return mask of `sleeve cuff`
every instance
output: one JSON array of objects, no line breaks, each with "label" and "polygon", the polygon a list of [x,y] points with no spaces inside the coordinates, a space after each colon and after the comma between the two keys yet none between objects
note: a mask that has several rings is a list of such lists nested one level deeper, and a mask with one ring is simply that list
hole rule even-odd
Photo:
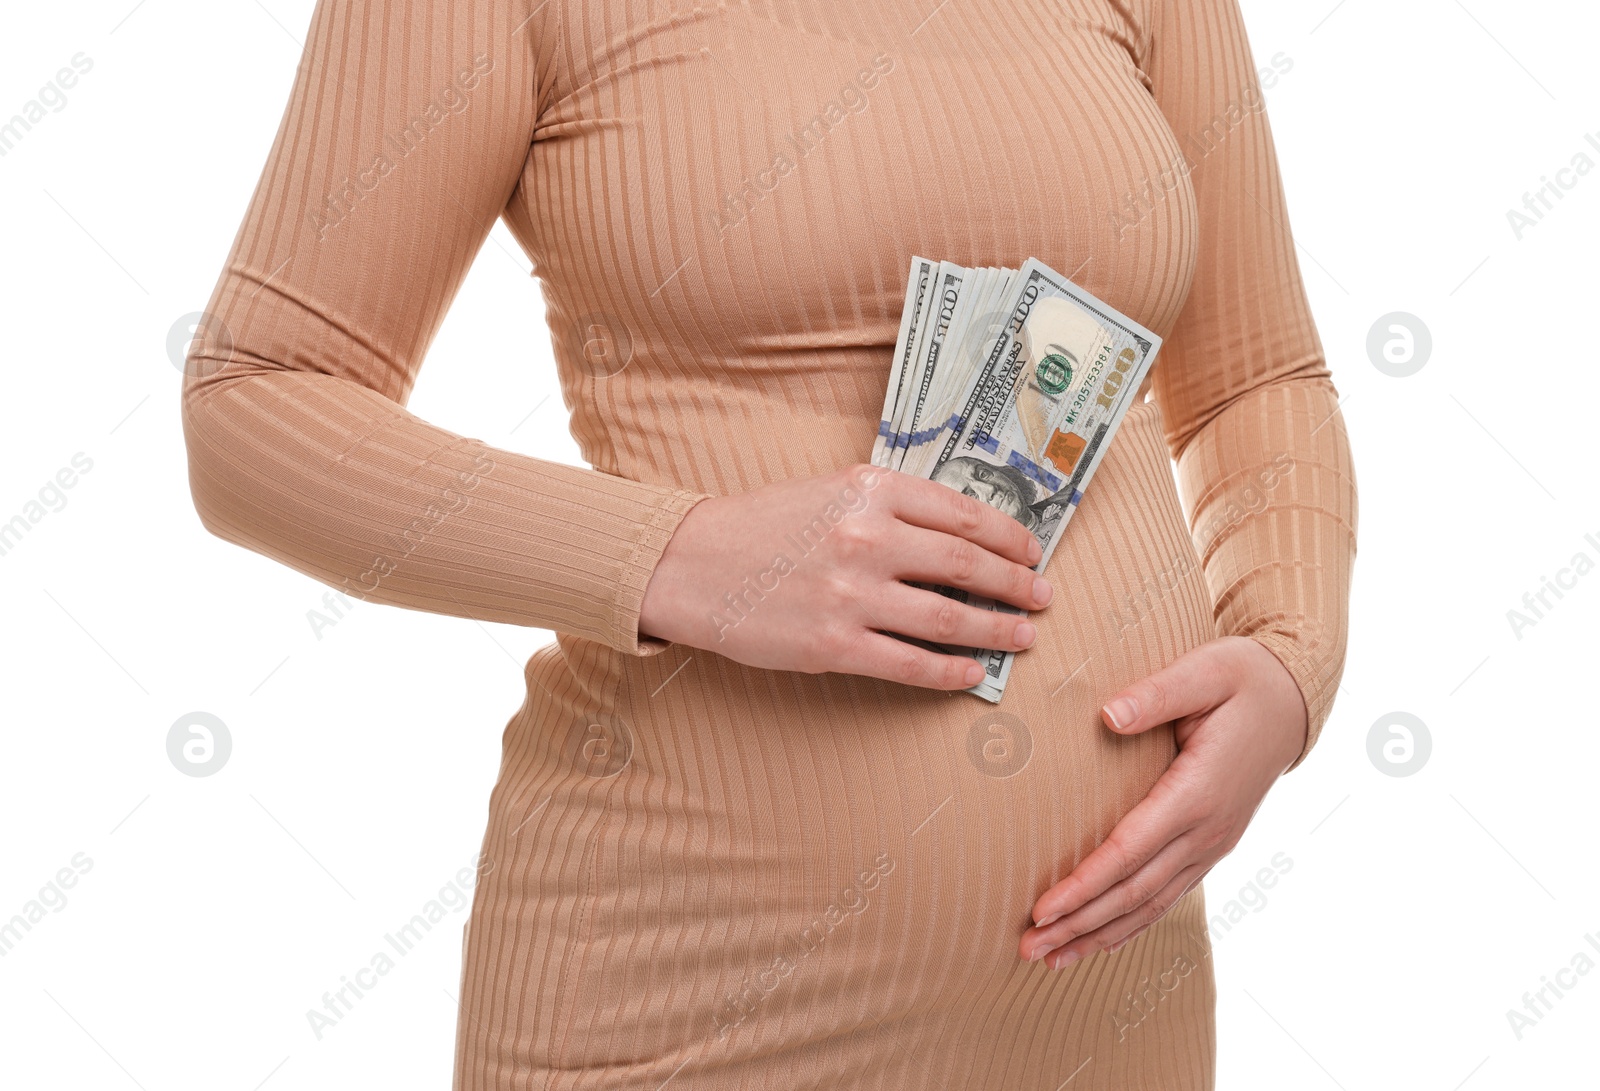
[{"label": "sleeve cuff", "polygon": [[624,654],[639,657],[655,656],[671,646],[671,642],[639,633],[638,627],[643,598],[650,579],[670,539],[690,509],[711,495],[674,488],[666,501],[656,508],[650,519],[643,524],[640,535],[621,572],[614,605],[611,646]]},{"label": "sleeve cuff", "polygon": [[1317,741],[1330,713],[1338,687],[1338,679],[1342,671],[1342,661],[1330,663],[1326,657],[1318,654],[1320,641],[1314,625],[1307,621],[1301,636],[1292,636],[1275,631],[1246,634],[1275,655],[1294,679],[1300,691],[1305,705],[1307,720],[1306,738],[1300,753],[1284,772],[1290,772],[1303,762]]}]

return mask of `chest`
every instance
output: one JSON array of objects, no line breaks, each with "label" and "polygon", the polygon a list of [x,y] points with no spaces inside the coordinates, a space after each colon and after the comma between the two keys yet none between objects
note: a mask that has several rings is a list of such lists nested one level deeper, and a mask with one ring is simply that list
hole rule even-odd
[{"label": "chest", "polygon": [[569,3],[562,20],[558,77],[530,153],[527,218],[552,306],[624,314],[636,337],[666,353],[672,345],[725,359],[780,365],[786,354],[892,345],[910,256],[919,254],[969,265],[1017,265],[1033,254],[1160,333],[1177,318],[1192,274],[1196,224],[1180,150],[1136,67],[1139,32],[1120,3],[968,0],[921,3]]}]

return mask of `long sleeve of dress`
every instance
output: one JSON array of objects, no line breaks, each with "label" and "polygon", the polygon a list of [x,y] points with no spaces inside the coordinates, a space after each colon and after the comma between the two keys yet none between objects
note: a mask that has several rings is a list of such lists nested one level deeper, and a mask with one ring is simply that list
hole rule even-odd
[{"label": "long sleeve of dress", "polygon": [[637,632],[638,610],[650,575],[678,522],[703,493],[546,461],[485,445],[425,422],[404,408],[428,346],[493,222],[519,187],[542,184],[524,170],[541,105],[550,91],[561,6],[462,2],[319,0],[279,131],[186,363],[182,410],[192,496],[205,528],[362,599],[459,616],[548,628],[593,639],[624,653],[648,656],[667,646]]},{"label": "long sleeve of dress", "polygon": [[1152,374],[1155,393],[1222,633],[1251,636],[1277,655],[1299,684],[1308,711],[1308,740],[1291,769],[1303,762],[1328,717],[1344,665],[1349,589],[1356,543],[1357,500],[1353,464],[1338,399],[1304,292],[1258,74],[1236,0],[1156,0],[1145,66],[1154,94],[1186,156],[1178,166],[1193,187],[1199,226],[1197,268],[1187,302]]}]

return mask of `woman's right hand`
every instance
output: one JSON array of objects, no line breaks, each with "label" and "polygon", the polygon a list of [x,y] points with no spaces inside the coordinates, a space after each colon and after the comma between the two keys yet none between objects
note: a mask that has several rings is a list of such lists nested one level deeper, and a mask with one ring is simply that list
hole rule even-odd
[{"label": "woman's right hand", "polygon": [[939,654],[884,634],[889,631],[945,645],[1016,651],[1032,644],[1036,629],[1027,619],[973,607],[902,581],[951,586],[1033,611],[1048,604],[1053,590],[1032,568],[1042,554],[1033,534],[1011,517],[941,483],[861,463],[834,473],[771,484],[745,493],[703,499],[681,520],[651,576],[640,608],[639,633],[716,652],[748,666],[809,673],[846,672],[944,691],[968,688],[983,679],[982,667],[967,657]]}]

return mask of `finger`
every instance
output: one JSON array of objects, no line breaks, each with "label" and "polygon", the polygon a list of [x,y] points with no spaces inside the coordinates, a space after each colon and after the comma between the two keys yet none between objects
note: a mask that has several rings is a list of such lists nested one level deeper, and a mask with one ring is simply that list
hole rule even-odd
[{"label": "finger", "polygon": [[1181,834],[1157,853],[1144,867],[1078,909],[1057,919],[1049,926],[1030,929],[1024,934],[1020,945],[1024,959],[1033,962],[1047,953],[1136,910],[1138,906],[1154,897],[1182,870],[1196,862],[1197,847],[1193,838]]},{"label": "finger", "polygon": [[977,662],[964,656],[937,653],[871,630],[862,630],[861,635],[839,659],[835,670],[925,688],[944,690],[967,689],[983,680],[984,670]]},{"label": "finger", "polygon": [[940,644],[1006,651],[1017,651],[1031,646],[1036,636],[1035,626],[1026,619],[1010,613],[984,610],[931,591],[897,583],[884,591],[882,616],[892,618],[893,632]]},{"label": "finger", "polygon": [[1053,969],[1058,969],[1100,950],[1109,950],[1126,942],[1161,919],[1206,873],[1208,866],[1196,863],[1180,871],[1165,887],[1130,913],[1114,920],[1088,934],[1078,938],[1044,956],[1044,963]]},{"label": "finger", "polygon": [[1038,539],[1016,520],[1001,511],[942,484],[901,473],[891,494],[892,511],[901,520],[914,525],[961,537],[1012,561],[1031,566],[1040,560],[1042,553]]},{"label": "finger", "polygon": [[1207,644],[1191,650],[1164,668],[1136,682],[1108,700],[1101,710],[1106,724],[1123,734],[1136,733],[1218,706],[1239,688],[1230,664],[1214,645]]},{"label": "finger", "polygon": [[1026,566],[1007,559],[965,538],[902,523],[890,537],[890,547],[897,562],[895,573],[897,578],[950,586],[1011,604],[1026,610],[1041,608],[1049,602],[1051,593],[1049,581]]},{"label": "finger", "polygon": [[1079,863],[1072,873],[1041,895],[1034,905],[1033,917],[1037,927],[1045,927],[1066,914],[1075,910],[1137,872],[1165,846],[1193,827],[1192,822],[1179,812],[1168,793],[1157,795],[1153,790],[1118,821],[1104,841]]}]

